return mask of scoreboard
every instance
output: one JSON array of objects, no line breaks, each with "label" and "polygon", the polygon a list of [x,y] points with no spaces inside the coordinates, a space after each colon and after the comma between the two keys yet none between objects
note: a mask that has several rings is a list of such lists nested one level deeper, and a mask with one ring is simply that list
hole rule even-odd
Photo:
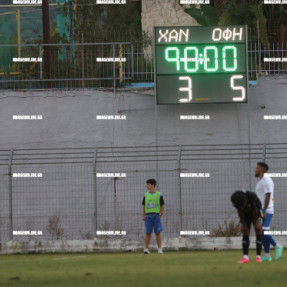
[{"label": "scoreboard", "polygon": [[155,87],[157,104],[179,104],[183,103],[187,104],[208,103],[247,103],[247,85],[248,81],[247,60],[247,26],[217,26],[213,27],[193,26],[181,26],[179,27],[154,27],[155,71]]}]

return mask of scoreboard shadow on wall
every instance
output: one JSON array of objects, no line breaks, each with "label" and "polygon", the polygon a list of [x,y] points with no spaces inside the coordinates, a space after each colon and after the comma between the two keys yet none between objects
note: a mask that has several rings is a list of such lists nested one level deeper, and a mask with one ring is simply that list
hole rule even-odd
[{"label": "scoreboard shadow on wall", "polygon": [[154,27],[155,82],[156,100],[157,104],[178,104],[185,103],[189,104],[206,103],[247,103],[247,97],[248,79],[247,60],[248,53],[247,46],[247,25],[243,26],[211,26],[213,27],[195,26],[165,27]]}]

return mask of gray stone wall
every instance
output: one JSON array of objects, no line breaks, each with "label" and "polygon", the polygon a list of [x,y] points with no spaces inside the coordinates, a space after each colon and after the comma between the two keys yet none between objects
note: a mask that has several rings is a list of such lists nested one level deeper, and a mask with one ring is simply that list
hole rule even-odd
[{"label": "gray stone wall", "polygon": [[[282,76],[260,78],[257,85],[249,87],[249,104],[211,104],[155,106],[154,90],[141,90],[117,91],[116,97],[110,92],[91,90],[77,90],[65,91],[61,90],[49,91],[1,91],[0,120],[0,148],[65,147],[122,146],[195,144],[248,143],[248,113],[250,118],[250,143],[273,142],[287,142],[287,131],[286,120],[263,120],[264,115],[286,115],[287,100],[286,95],[287,78]],[[180,116],[185,114],[202,115],[210,115],[210,120],[180,120]],[[43,120],[13,120],[12,115],[43,115]],[[126,115],[126,120],[97,120],[97,115]]]}]

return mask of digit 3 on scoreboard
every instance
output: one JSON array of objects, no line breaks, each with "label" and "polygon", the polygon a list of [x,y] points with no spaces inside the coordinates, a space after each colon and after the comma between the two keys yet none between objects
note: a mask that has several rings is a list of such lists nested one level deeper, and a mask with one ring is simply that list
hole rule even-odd
[{"label": "digit 3 on scoreboard", "polygon": [[217,103],[240,102],[247,102],[247,43],[246,26],[239,26],[225,27],[222,26],[218,27],[155,27],[155,77],[157,104],[194,103]]}]

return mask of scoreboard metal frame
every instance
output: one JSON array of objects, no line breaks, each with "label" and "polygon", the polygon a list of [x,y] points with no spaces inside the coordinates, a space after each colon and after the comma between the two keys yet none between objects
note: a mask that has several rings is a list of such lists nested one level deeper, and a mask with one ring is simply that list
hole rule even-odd
[{"label": "scoreboard metal frame", "polygon": [[154,27],[154,49],[155,85],[156,101],[157,105],[174,104],[228,103],[247,103],[248,97],[248,52],[247,25],[233,25],[231,26],[172,26]]}]

